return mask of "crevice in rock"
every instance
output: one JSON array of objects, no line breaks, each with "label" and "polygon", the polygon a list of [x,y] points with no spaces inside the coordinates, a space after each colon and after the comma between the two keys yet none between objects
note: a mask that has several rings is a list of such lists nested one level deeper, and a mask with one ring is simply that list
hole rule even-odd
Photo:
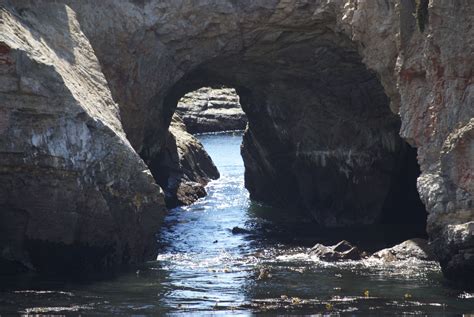
[{"label": "crevice in rock", "polygon": [[416,18],[418,26],[420,32],[423,33],[428,22],[429,16],[428,10],[429,0],[416,0]]},{"label": "crevice in rock", "polygon": [[407,234],[411,234],[418,237],[426,237],[426,230],[427,214],[426,209],[419,196],[416,185],[417,179],[421,173],[417,160],[417,150],[406,143],[404,143],[401,148],[399,160],[390,185],[390,189],[384,204],[380,220],[380,224],[403,225],[407,231]]}]

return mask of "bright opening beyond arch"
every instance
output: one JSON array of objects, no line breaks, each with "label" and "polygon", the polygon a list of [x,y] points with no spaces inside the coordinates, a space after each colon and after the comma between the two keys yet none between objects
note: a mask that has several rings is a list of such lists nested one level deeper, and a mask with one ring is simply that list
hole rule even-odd
[{"label": "bright opening beyond arch", "polygon": [[[366,222],[356,222],[356,227],[365,228],[369,225],[383,225],[385,231],[390,232],[387,236],[387,242],[398,242],[414,236],[425,237],[426,211],[419,197],[416,187],[416,180],[420,173],[416,155],[416,149],[412,148],[398,136],[398,124],[392,124],[392,130],[387,135],[391,138],[382,145],[388,149],[389,159],[382,159],[382,165],[375,160],[367,169],[381,170],[379,175],[387,180],[379,180],[369,174],[372,179],[367,184],[368,188],[356,189],[351,192],[343,192],[341,197],[329,196],[319,199],[318,195],[322,196],[334,187],[342,184],[337,179],[331,185],[331,174],[317,171],[311,175],[311,166],[306,173],[304,167],[317,161],[321,169],[330,167],[337,158],[331,158],[327,151],[316,150],[308,152],[301,149],[305,140],[298,142],[294,157],[287,157],[301,166],[295,168],[297,174],[299,169],[303,169],[303,173],[298,176],[293,171],[292,180],[297,179],[293,183],[289,179],[282,187],[297,190],[312,199],[306,202],[304,196],[291,197],[291,190],[282,194],[273,191],[273,184],[267,188],[262,184],[267,183],[265,165],[274,163],[271,159],[280,160],[281,152],[260,154],[262,149],[255,149],[252,127],[257,125],[248,122],[247,116],[241,108],[240,98],[235,89],[216,85],[212,87],[204,87],[188,93],[179,100],[173,122],[179,117],[188,132],[195,134],[207,133],[206,140],[213,139],[213,134],[226,131],[237,131],[246,129],[241,150],[245,165],[245,185],[250,192],[250,196],[253,200],[277,207],[299,210],[298,215],[305,215],[312,219],[323,231],[325,227],[343,228],[348,224],[353,224],[350,208],[359,207],[366,213],[366,208],[378,208],[372,218]],[[367,158],[354,156],[347,158],[346,164],[338,167],[338,172],[357,184],[359,176],[351,169],[351,164],[356,164],[355,160]],[[216,179],[213,169],[206,179],[206,169],[197,178],[197,182],[206,185],[208,180]],[[344,199],[359,201],[368,200],[367,206],[344,205]],[[257,104],[246,108],[251,120],[254,115]],[[378,207],[373,206],[372,195],[384,195],[378,198]],[[269,162],[257,162],[266,155]],[[342,213],[342,221],[338,220],[337,212]],[[201,192],[196,198],[202,198],[206,192]],[[203,167],[211,164],[201,162]],[[166,189],[166,181],[161,183]],[[385,115],[392,116],[388,110]],[[262,155],[255,159],[256,153]],[[219,155],[217,150],[213,155]],[[381,192],[379,186],[384,186]],[[326,213],[335,213],[333,216]]]}]

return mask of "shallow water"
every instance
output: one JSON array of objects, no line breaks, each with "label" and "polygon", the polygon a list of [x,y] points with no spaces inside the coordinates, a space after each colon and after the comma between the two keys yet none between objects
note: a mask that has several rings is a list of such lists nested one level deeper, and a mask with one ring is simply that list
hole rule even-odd
[{"label": "shallow water", "polygon": [[[279,210],[251,202],[244,187],[243,164],[240,155],[241,132],[198,136],[218,167],[222,177],[207,186],[208,196],[191,206],[172,210],[167,217],[159,238],[161,245],[157,260],[146,264],[138,271],[105,281],[65,283],[59,279],[30,276],[0,278],[0,316],[19,315],[43,316],[48,315],[112,315],[139,316],[212,314],[217,315],[249,315],[257,313],[280,314],[335,314],[359,315],[412,314],[449,315],[474,313],[474,294],[449,286],[443,279],[437,264],[432,262],[409,261],[386,265],[374,261],[350,262],[328,264],[308,255],[308,247],[319,241],[331,240],[330,234],[316,231],[313,223],[295,210]],[[401,238],[394,234],[385,234],[391,230],[364,230],[367,236],[360,240],[360,232],[356,232],[356,243],[376,248]],[[231,233],[234,226],[243,229],[238,233]]]}]

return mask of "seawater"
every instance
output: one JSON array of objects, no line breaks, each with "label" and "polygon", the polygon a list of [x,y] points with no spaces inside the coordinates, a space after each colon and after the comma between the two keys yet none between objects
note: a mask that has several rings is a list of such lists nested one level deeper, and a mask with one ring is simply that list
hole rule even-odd
[{"label": "seawater", "polygon": [[[63,315],[69,316],[108,315],[137,316],[184,315],[239,315],[246,316],[256,314],[352,315],[356,316],[422,314],[445,316],[474,313],[474,294],[451,286],[443,279],[438,263],[413,260],[388,264],[376,261],[349,261],[334,263],[322,262],[309,254],[310,245],[323,240],[326,235],[316,230],[313,221],[297,210],[271,208],[251,201],[244,185],[244,167],[240,154],[241,132],[199,135],[198,136],[220,171],[221,178],[210,183],[207,187],[208,196],[189,206],[171,210],[158,237],[160,250],[156,260],[148,263],[136,271],[100,281],[65,281],[61,278],[31,276],[0,277],[0,316],[40,316]],[[368,231],[368,239],[383,245],[388,242],[385,236]]]}]

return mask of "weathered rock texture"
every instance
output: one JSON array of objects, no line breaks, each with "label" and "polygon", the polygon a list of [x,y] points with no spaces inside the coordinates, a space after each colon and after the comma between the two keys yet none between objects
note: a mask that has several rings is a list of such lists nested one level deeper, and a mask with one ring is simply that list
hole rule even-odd
[{"label": "weathered rock texture", "polygon": [[344,240],[332,246],[326,246],[321,244],[317,244],[310,249],[310,254],[316,256],[321,260],[329,262],[339,261],[344,260],[360,260],[367,255],[364,252],[360,251],[358,247],[354,246],[347,241]]},{"label": "weathered rock texture", "polygon": [[[427,231],[447,278],[473,281],[474,277],[473,197],[474,193],[474,118],[472,73],[474,40],[472,24],[474,4],[468,0],[395,1],[331,0],[279,0],[121,1],[63,0],[76,13],[82,29],[93,47],[120,111],[123,125],[131,144],[147,163],[162,152],[166,144],[167,130],[179,99],[186,93],[201,87],[223,85],[236,88],[249,121],[243,151],[246,168],[246,183],[253,197],[274,203],[299,205],[310,212],[322,226],[349,226],[377,222],[389,213],[397,213],[408,222],[412,211],[403,198],[412,195],[400,171],[412,169],[405,164],[410,151],[397,134],[417,149],[421,175],[418,179],[418,190],[429,214]],[[41,17],[48,16],[42,9],[47,1],[11,0],[20,12]],[[58,26],[46,32],[67,34],[69,27]],[[58,5],[56,11],[67,10],[65,5]]]},{"label": "weathered rock texture", "polygon": [[164,150],[153,160],[149,164],[152,172],[160,186],[164,189],[166,202],[168,207],[174,207],[178,205],[188,205],[205,196],[206,192],[204,187],[210,180],[219,178],[219,173],[211,159],[199,141],[186,131],[186,127],[180,117],[176,114],[174,114],[169,130]]},{"label": "weathered rock texture", "polygon": [[375,253],[370,257],[373,259],[379,259],[385,262],[389,262],[411,260],[416,259],[426,261],[434,261],[434,257],[432,249],[428,244],[428,241],[421,239],[411,239],[404,242],[393,247],[381,250]]},{"label": "weathered rock texture", "polygon": [[235,130],[245,130],[247,123],[247,118],[241,107],[238,95],[236,93],[235,89],[229,88],[212,88],[206,87],[187,94],[178,102],[177,113],[182,117],[187,129],[191,133],[196,133],[215,132]]},{"label": "weathered rock texture", "polygon": [[92,48],[81,30],[73,11],[65,5],[43,4],[34,11],[17,11],[2,6],[0,13],[0,272],[29,268],[41,271],[61,271],[69,273],[92,270],[97,271],[140,262],[150,257],[155,251],[155,234],[159,228],[164,211],[163,196],[147,167],[129,144],[121,125],[117,105],[113,100]]}]

